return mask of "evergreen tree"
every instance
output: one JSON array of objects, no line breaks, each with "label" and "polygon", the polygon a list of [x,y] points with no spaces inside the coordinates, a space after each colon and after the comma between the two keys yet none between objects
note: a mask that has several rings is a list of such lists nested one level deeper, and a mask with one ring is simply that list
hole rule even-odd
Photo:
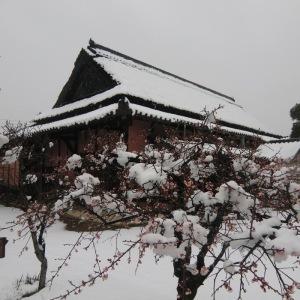
[{"label": "evergreen tree", "polygon": [[294,122],[292,127],[292,131],[290,137],[293,138],[299,138],[300,136],[300,104],[297,103],[296,105],[292,107],[290,111],[290,115]]}]

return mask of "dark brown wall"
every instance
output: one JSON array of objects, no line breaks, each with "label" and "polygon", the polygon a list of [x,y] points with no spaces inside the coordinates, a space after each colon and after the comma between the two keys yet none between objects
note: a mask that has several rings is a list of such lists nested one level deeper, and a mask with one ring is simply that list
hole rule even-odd
[{"label": "dark brown wall", "polygon": [[151,124],[149,121],[148,121],[133,119],[132,124],[129,126],[128,131],[128,151],[139,151],[143,150],[147,142],[147,138]]},{"label": "dark brown wall", "polygon": [[101,151],[104,146],[108,145],[114,148],[116,144],[120,138],[120,132],[116,130],[112,130],[94,127],[95,128],[91,128],[81,129],[77,131],[73,132],[73,139],[72,144],[77,144],[76,151],[71,150],[65,141],[66,139],[62,133],[61,137],[57,137],[52,140],[54,145],[48,152],[47,167],[54,167],[60,165],[65,164],[66,160],[73,154],[95,153],[97,151]]},{"label": "dark brown wall", "polygon": [[[102,150],[104,146],[108,145],[112,150],[120,139],[121,133],[124,133],[124,139],[128,147],[128,151],[142,151],[148,142],[152,143],[155,142],[155,137],[176,136],[181,139],[190,138],[193,136],[203,134],[203,132],[191,127],[185,127],[181,124],[173,125],[173,126],[156,121],[134,118],[127,125],[110,127],[106,124],[83,129],[74,129],[72,135],[75,140],[72,144],[76,144],[76,151],[69,149],[68,145],[64,142],[63,134],[54,141],[54,146],[49,152],[49,156],[48,163],[53,166],[63,163],[64,164],[68,157],[75,153],[81,154],[86,153],[94,153]],[[230,145],[237,147],[241,147],[241,136],[233,135],[226,133],[215,133],[218,134]],[[246,138],[245,146],[249,147],[260,141],[253,139]]]},{"label": "dark brown wall", "polygon": [[20,182],[20,166],[19,161],[17,161],[11,164],[0,164],[0,180],[3,181],[4,184],[10,186],[15,187],[19,186]]}]

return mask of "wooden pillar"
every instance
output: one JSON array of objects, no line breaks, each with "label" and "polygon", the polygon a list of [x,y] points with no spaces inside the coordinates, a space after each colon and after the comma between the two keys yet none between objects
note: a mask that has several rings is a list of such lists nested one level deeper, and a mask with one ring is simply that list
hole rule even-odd
[{"label": "wooden pillar", "polygon": [[241,147],[244,148],[245,148],[245,137],[243,134],[241,137]]},{"label": "wooden pillar", "polygon": [[148,131],[150,127],[150,122],[148,121],[134,119],[128,129],[128,151],[142,151],[147,143],[147,139]]}]

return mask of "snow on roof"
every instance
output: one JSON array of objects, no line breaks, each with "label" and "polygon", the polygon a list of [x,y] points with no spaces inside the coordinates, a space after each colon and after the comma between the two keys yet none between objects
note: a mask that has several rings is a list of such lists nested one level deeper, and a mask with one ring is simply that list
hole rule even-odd
[{"label": "snow on roof", "polygon": [[270,143],[264,144],[258,147],[257,151],[259,156],[262,157],[270,158],[277,157],[286,160],[293,159],[300,149],[300,141],[293,141],[295,142],[275,143]]},{"label": "snow on roof", "polygon": [[[152,117],[176,123],[180,122],[187,123],[195,125],[201,125],[203,121],[187,117],[165,112],[159,111],[140,105],[129,103],[129,108],[133,111],[133,115],[135,114],[139,114],[145,116]],[[269,141],[273,139],[269,137],[264,135],[259,135],[252,132],[247,131],[233,128],[225,126],[218,126],[220,129],[229,132],[231,132],[242,135],[254,136],[260,138],[265,141]],[[215,124],[211,124],[211,126],[215,126]]]},{"label": "snow on roof", "polygon": [[88,49],[86,51],[92,56],[94,56],[94,60],[106,70],[127,92],[127,94],[149,100],[167,106],[171,106],[176,108],[193,112],[200,113],[205,109],[208,111],[212,111],[221,105],[223,108],[217,111],[216,115],[217,119],[231,123],[244,126],[265,132],[271,132],[261,124],[240,106],[227,98],[216,94],[205,89],[199,87],[194,84],[189,83],[150,67],[138,63],[132,60],[122,57],[102,48],[96,49],[96,55]]},{"label": "snow on roof", "polygon": [[118,104],[116,103],[95,110],[84,114],[75,116],[68,118],[40,125],[36,125],[32,127],[33,129],[33,133],[38,132],[48,131],[48,130],[64,128],[82,124],[87,124],[92,121],[95,120],[100,119],[110,114],[114,114],[118,108]]},{"label": "snow on roof", "polygon": [[77,109],[91,105],[96,104],[104,100],[112,97],[116,95],[121,94],[125,92],[121,85],[119,85],[109,90],[91,97],[59,107],[50,109],[49,110],[39,114],[35,117],[33,121],[36,121],[47,118],[60,115],[71,111]]},{"label": "snow on roof", "polygon": [[[164,71],[148,65],[104,47],[97,45],[96,48],[87,47],[86,51],[99,65],[117,81],[119,85],[101,94],[59,107],[51,109],[38,115],[33,121],[37,121],[61,115],[68,112],[95,104],[99,103],[114,96],[123,94],[151,101],[158,104],[200,114],[205,110],[212,111],[222,105],[222,108],[215,113],[217,119],[230,123],[261,131],[262,134],[271,132],[261,124],[240,106],[234,102],[232,98],[199,85]],[[158,110],[154,109],[151,115],[157,117],[164,113]],[[48,128],[54,128],[54,124],[49,124]],[[249,133],[245,130],[234,130]],[[177,119],[181,119],[185,117],[178,116]],[[52,123],[61,124],[58,121]],[[85,113],[81,118],[87,116]]]},{"label": "snow on roof", "polygon": [[[115,114],[119,104],[115,103],[104,107],[99,108],[93,111],[79,115],[48,123],[40,125],[35,125],[33,128],[33,132],[41,132],[50,130],[63,128],[70,127],[76,125],[83,124],[87,124],[93,120],[100,119],[110,114]],[[132,110],[132,115],[141,115],[146,117],[155,118],[167,121],[174,123],[185,123],[193,125],[200,125],[203,121],[179,115],[160,111],[140,105],[131,103],[128,100],[128,108]],[[228,132],[232,132],[238,134],[258,137],[265,141],[273,139],[267,136],[260,135],[247,131],[232,128],[225,126],[219,126],[220,129]],[[99,97],[95,96],[87,102],[90,103],[99,100]],[[212,127],[216,126],[215,124],[211,124]]]}]

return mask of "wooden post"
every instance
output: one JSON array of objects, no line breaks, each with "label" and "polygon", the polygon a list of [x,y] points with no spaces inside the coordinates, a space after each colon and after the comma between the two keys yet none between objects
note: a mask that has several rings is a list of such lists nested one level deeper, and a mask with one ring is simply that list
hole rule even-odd
[{"label": "wooden post", "polygon": [[241,138],[241,147],[244,148],[245,148],[245,136],[242,135]]},{"label": "wooden post", "polygon": [[5,256],[5,247],[8,241],[6,238],[7,237],[0,237],[0,258],[4,258]]}]

